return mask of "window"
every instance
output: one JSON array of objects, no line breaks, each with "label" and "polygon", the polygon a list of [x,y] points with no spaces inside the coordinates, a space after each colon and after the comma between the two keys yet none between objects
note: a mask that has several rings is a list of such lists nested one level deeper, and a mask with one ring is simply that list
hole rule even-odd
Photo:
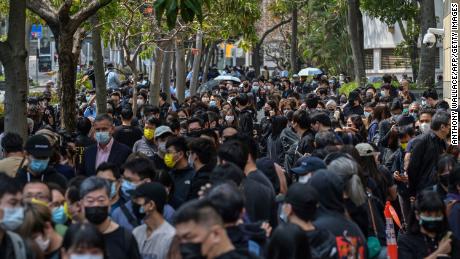
[{"label": "window", "polygon": [[[381,69],[396,69],[407,68],[407,69],[411,68],[411,61],[409,56],[405,57],[396,55],[394,53],[394,49],[382,49],[381,58]],[[435,66],[436,68],[440,68],[440,48],[436,48],[435,61]],[[419,50],[419,59],[420,57],[420,48]],[[367,67],[367,63],[366,64],[366,69]],[[406,54],[409,55],[409,53]],[[366,61],[367,62],[367,58]]]},{"label": "window", "polygon": [[381,69],[394,69],[407,68],[411,68],[410,58],[406,57],[398,56],[394,54],[394,49],[382,49],[381,56]]},{"label": "window", "polygon": [[366,49],[364,55],[365,53],[365,69],[373,69],[374,67],[374,60],[373,49]]}]

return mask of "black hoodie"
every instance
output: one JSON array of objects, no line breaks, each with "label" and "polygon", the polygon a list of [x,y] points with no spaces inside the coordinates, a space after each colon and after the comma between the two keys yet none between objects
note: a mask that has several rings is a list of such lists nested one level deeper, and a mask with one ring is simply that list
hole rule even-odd
[{"label": "black hoodie", "polygon": [[321,195],[319,197],[320,206],[317,211],[313,224],[319,229],[329,230],[336,238],[339,258],[347,257],[351,251],[355,251],[353,255],[356,258],[366,258],[366,239],[357,224],[350,220],[345,216],[345,212],[343,195],[344,185],[340,178],[335,174],[327,170],[318,170],[313,175],[309,182]]}]

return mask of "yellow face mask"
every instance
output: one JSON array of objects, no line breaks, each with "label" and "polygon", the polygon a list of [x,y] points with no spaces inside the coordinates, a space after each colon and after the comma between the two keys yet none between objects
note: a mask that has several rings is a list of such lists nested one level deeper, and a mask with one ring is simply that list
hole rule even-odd
[{"label": "yellow face mask", "polygon": [[173,168],[175,166],[176,162],[174,159],[174,155],[170,153],[166,153],[168,154],[165,154],[164,159],[165,165],[169,168]]},{"label": "yellow face mask", "polygon": [[155,131],[156,130],[152,129],[144,128],[144,135],[147,140],[149,140],[153,139]]},{"label": "yellow face mask", "polygon": [[407,142],[405,143],[401,143],[401,146],[403,150],[406,150],[408,142],[407,144]]}]

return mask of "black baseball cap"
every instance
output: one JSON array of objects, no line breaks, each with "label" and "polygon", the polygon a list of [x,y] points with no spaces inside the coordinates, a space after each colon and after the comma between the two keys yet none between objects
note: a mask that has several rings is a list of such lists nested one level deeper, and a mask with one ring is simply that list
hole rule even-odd
[{"label": "black baseball cap", "polygon": [[162,212],[163,208],[166,203],[167,199],[166,187],[159,183],[155,182],[148,182],[150,183],[146,183],[142,184],[130,193],[132,198],[145,198],[154,201],[157,211]]},{"label": "black baseball cap", "polygon": [[321,169],[326,169],[326,165],[324,161],[317,157],[311,156],[309,157],[303,157],[299,158],[295,164],[294,168],[291,169],[292,172],[296,174],[303,175]]},{"label": "black baseball cap", "polygon": [[284,202],[291,205],[294,211],[294,213],[308,215],[313,216],[318,206],[318,194],[316,190],[310,184],[298,183],[293,183],[289,188],[284,198]]},{"label": "black baseball cap", "polygon": [[45,136],[41,135],[34,135],[28,139],[25,146],[25,150],[34,157],[38,159],[43,158],[48,158],[52,155],[52,150],[51,145],[49,141]]}]

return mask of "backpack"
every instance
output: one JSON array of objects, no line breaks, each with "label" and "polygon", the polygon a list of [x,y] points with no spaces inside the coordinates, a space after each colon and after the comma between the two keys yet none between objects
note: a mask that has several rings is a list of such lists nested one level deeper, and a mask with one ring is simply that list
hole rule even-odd
[{"label": "backpack", "polygon": [[11,240],[12,241],[15,257],[15,259],[26,259],[27,257],[25,244],[22,238],[17,234],[13,232],[9,231],[6,232],[6,233]]},{"label": "backpack", "polygon": [[304,154],[300,154],[297,150],[300,139],[297,134],[296,134],[291,130],[289,128],[285,128],[282,132],[280,138],[284,153],[285,153],[284,165],[284,169],[288,172],[290,168],[294,165],[298,158],[299,158]]}]

